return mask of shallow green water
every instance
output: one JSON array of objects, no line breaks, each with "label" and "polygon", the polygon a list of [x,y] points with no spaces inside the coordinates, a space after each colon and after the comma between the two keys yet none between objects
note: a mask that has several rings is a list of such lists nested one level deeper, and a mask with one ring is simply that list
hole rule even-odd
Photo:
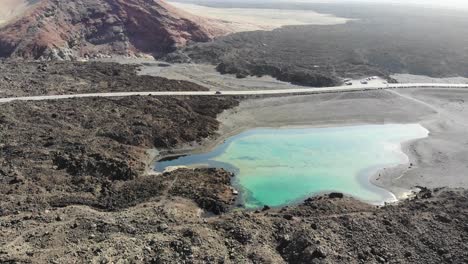
[{"label": "shallow green water", "polygon": [[223,167],[236,173],[234,185],[241,190],[241,198],[245,207],[253,208],[265,205],[279,206],[300,201],[309,196],[324,192],[335,191],[342,192],[371,203],[379,203],[394,199],[393,194],[370,183],[369,179],[378,169],[408,162],[408,158],[401,150],[401,142],[428,136],[428,131],[418,124],[389,124],[387,125],[371,125],[323,128],[279,129],[255,129],[247,131],[231,138],[209,153],[185,156],[174,160],[158,162],[155,169],[160,172],[167,166],[203,164],[218,167]]}]

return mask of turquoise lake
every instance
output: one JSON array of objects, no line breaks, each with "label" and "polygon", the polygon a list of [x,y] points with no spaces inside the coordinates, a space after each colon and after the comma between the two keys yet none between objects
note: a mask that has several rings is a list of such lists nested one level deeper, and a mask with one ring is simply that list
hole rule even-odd
[{"label": "turquoise lake", "polygon": [[199,166],[222,167],[236,174],[232,184],[239,190],[242,204],[247,208],[256,208],[264,205],[280,206],[302,201],[309,196],[332,191],[344,193],[370,203],[380,203],[396,199],[391,193],[370,183],[369,178],[382,168],[408,163],[408,157],[401,151],[401,142],[427,137],[429,132],[419,124],[387,124],[385,125],[368,125],[320,128],[306,128],[252,129],[230,138],[210,152],[179,157],[171,160],[163,160],[156,163],[155,170],[160,172],[169,166]]}]

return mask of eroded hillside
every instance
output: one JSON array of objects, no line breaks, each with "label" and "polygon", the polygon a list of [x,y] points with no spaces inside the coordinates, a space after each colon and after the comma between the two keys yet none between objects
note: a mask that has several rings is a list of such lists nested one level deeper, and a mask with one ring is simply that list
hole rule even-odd
[{"label": "eroded hillside", "polygon": [[162,0],[147,1],[143,0],[72,0],[39,0],[36,4],[23,13],[17,18],[4,25],[0,30],[0,57],[19,57],[29,59],[46,59],[69,60],[117,55],[133,56],[138,55],[158,55],[172,50],[193,41],[198,42],[208,41],[216,37],[227,33],[226,29],[218,26],[213,26],[208,19],[191,15],[175,8]]}]

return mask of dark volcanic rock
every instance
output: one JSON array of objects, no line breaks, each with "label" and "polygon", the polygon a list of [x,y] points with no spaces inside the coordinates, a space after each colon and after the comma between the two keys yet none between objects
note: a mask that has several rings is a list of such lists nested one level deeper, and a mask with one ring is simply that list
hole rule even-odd
[{"label": "dark volcanic rock", "polygon": [[[1,104],[0,112],[0,263],[97,263],[118,262],[122,259],[140,263],[432,263],[465,263],[468,259],[468,191],[451,189],[422,190],[415,198],[392,205],[377,207],[346,197],[334,199],[335,194],[309,198],[303,204],[254,212],[237,208],[230,210],[235,200],[230,184],[232,175],[224,170],[214,169],[181,169],[160,175],[144,174],[148,158],[145,151],[150,148],[174,150],[180,146],[215,135],[218,125],[216,117],[222,110],[236,105],[237,101],[228,97],[139,97],[112,99],[101,98],[34,102],[18,102]],[[80,67],[96,69],[94,64],[59,64],[67,71],[73,72],[73,67],[77,66],[76,77],[88,80],[82,83],[85,91],[92,82],[100,79]],[[178,86],[182,89],[194,88],[190,84],[160,79],[162,87]],[[115,83],[138,83],[139,76],[129,75]],[[118,72],[123,66],[111,65],[108,72]],[[30,75],[26,75],[30,80],[37,81]]]},{"label": "dark volcanic rock", "polygon": [[239,78],[243,78],[249,76],[260,76],[269,75],[278,79],[279,80],[299,85],[320,87],[327,86],[336,86],[341,84],[340,79],[335,76],[320,73],[309,70],[299,69],[284,65],[277,66],[264,64],[253,64],[245,62],[241,62],[234,60],[222,61],[216,68],[221,74],[235,74]]},{"label": "dark volcanic rock", "polygon": [[[468,32],[468,17],[464,12],[457,10],[442,12],[437,9],[427,9],[422,13],[418,7],[391,5],[361,5],[340,3],[340,5],[321,4],[313,4],[312,10],[354,19],[344,24],[323,26],[317,25],[289,26],[270,31],[242,32],[215,39],[213,42],[192,44],[167,57],[168,60],[191,61],[216,64],[219,72],[233,74],[239,77],[250,75],[269,75],[281,80],[314,87],[340,84],[343,78],[357,79],[376,75],[385,78],[390,82],[396,81],[390,75],[397,73],[405,73],[435,77],[448,77],[461,76],[468,77],[468,52],[466,47]],[[271,8],[271,4],[255,4]],[[285,9],[295,6],[284,4]]]},{"label": "dark volcanic rock", "polygon": [[339,193],[333,192],[331,193],[330,193],[328,197],[332,199],[337,198],[342,198],[344,197],[343,193]]},{"label": "dark volcanic rock", "polygon": [[[223,170],[215,169],[196,169],[194,170],[178,170],[173,173],[165,174],[162,176],[166,179],[174,181],[170,190],[169,193],[175,196],[182,196],[193,200],[202,208],[213,213],[218,214],[224,213],[228,211],[232,205],[233,196],[230,185],[232,174]],[[199,182],[200,178],[200,174],[202,171],[206,172],[205,180],[201,183]]]},{"label": "dark volcanic rock", "polygon": [[[149,76],[137,76],[138,65],[96,62],[30,62],[26,63],[20,62],[4,62],[0,64],[0,97],[28,96],[58,94],[85,93],[114,92],[143,91],[184,91],[191,90],[196,91],[207,90],[207,88],[185,81],[169,81],[165,78]],[[59,118],[61,113],[57,112],[50,112],[51,118]],[[140,122],[141,126],[145,124]]]},{"label": "dark volcanic rock", "polygon": [[56,165],[58,170],[62,170],[65,169],[70,175],[77,176],[92,175],[96,177],[106,177],[112,180],[129,180],[133,179],[137,176],[137,172],[132,170],[124,160],[117,160],[103,156],[99,153],[87,155],[81,155],[67,154],[59,152],[55,152],[53,159],[53,164]]},{"label": "dark volcanic rock", "polygon": [[[225,109],[235,106],[237,102],[233,98],[173,97],[159,97],[138,96],[113,99],[95,98],[72,100],[29,102],[16,102],[2,105],[0,112],[0,164],[3,164],[0,174],[0,182],[12,186],[2,190],[2,195],[7,195],[11,199],[24,192],[34,195],[47,195],[48,199],[33,199],[30,203],[39,203],[39,206],[51,205],[61,207],[71,204],[81,204],[107,209],[120,208],[133,205],[159,195],[166,183],[160,179],[156,183],[142,177],[148,161],[146,149],[157,148],[161,150],[170,149],[184,144],[200,141],[215,134],[218,127],[217,115]],[[140,84],[139,89],[146,89],[149,85],[152,89],[201,90],[205,88],[186,82],[172,81],[160,78],[150,78],[136,75],[134,66],[99,63],[54,63],[39,67],[59,70],[63,79],[73,78],[83,80],[79,91],[91,91],[95,83],[108,79],[118,90]],[[219,200],[215,193],[211,196],[201,195],[196,191],[181,196],[196,199],[207,209],[218,213],[226,211],[228,200]],[[33,75],[37,71],[28,72],[28,68],[39,68],[37,63],[11,63],[16,69],[22,64],[26,74],[8,87],[19,87],[24,80],[42,80],[42,75]],[[226,174],[225,178],[213,179],[213,184],[199,190],[207,194],[210,187],[229,183],[230,176]],[[54,86],[61,79],[53,79],[49,83],[46,78],[44,85],[35,88],[42,90],[51,87],[52,91],[44,90],[45,94],[56,92]],[[13,205],[4,207],[4,213],[15,211]],[[118,73],[119,78],[112,78],[113,73]],[[191,177],[198,177],[201,173],[196,173]],[[106,73],[95,73],[96,69]],[[121,180],[130,182],[122,185]]]}]

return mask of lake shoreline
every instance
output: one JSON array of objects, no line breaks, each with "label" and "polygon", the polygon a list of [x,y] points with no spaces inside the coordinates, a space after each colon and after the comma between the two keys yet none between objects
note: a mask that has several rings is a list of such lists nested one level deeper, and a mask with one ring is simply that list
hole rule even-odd
[{"label": "lake shoreline", "polygon": [[[402,143],[402,150],[408,156],[410,164],[386,168],[375,174],[371,179],[372,183],[393,193],[401,200],[410,197],[418,186],[430,188],[449,187],[468,187],[468,180],[459,176],[466,163],[462,154],[467,151],[460,142],[466,142],[466,126],[467,120],[464,109],[458,106],[458,98],[468,98],[468,93],[449,89],[398,89],[393,91],[373,91],[350,93],[328,94],[253,99],[243,100],[238,107],[224,111],[217,118],[220,123],[217,136],[204,140],[199,144],[180,147],[177,151],[167,152],[162,152],[147,164],[153,165],[156,160],[163,157],[191,153],[198,153],[208,151],[227,138],[251,128],[260,127],[276,128],[281,127],[321,127],[397,123],[401,124],[418,123],[431,132],[428,138]],[[422,99],[426,104],[418,102]],[[428,108],[427,103],[433,106]]]},{"label": "lake shoreline", "polygon": [[[157,169],[159,173],[165,172],[165,165],[172,169],[180,166],[184,167],[199,164],[204,164],[208,167],[225,167],[218,161],[208,162],[214,157],[221,155],[227,146],[240,138],[248,137],[260,133],[265,133],[270,134],[274,130],[291,130],[284,132],[299,135],[311,133],[313,134],[318,133],[319,135],[331,131],[339,131],[339,133],[347,133],[351,132],[355,129],[367,129],[358,127],[367,126],[376,129],[384,129],[383,125],[392,126],[407,125],[405,124],[387,124],[367,124],[325,125],[289,125],[278,127],[258,127],[237,129],[222,135],[215,140],[208,141],[209,144],[201,145],[196,148],[188,149],[178,149],[177,154],[173,153],[166,155],[160,155],[153,161],[152,166],[156,172],[155,166],[158,160],[180,157],[182,160],[178,162],[171,161],[167,161]],[[279,207],[301,203],[305,199],[312,196],[322,195],[328,192],[339,192],[367,203],[375,205],[383,205],[386,203],[396,202],[402,197],[400,193],[395,194],[386,188],[377,184],[373,180],[379,173],[390,165],[380,165],[376,164],[366,168],[356,174],[356,181],[366,190],[382,196],[383,200],[377,200],[361,197],[357,193],[353,194],[353,191],[348,192],[344,190],[330,188],[328,191],[322,190],[318,192],[311,190],[311,194],[301,196],[301,198],[296,198],[282,205],[266,204],[272,207]],[[404,156],[405,163],[400,164],[395,162],[395,166],[408,166],[409,162],[405,162],[410,159],[401,147],[406,140],[399,144],[398,150],[394,150]],[[233,183],[233,187],[240,191],[241,189],[246,190],[239,184],[235,186]],[[247,206],[248,203],[243,205],[245,209],[253,209]],[[353,128],[349,131],[342,131],[347,128]],[[405,193],[411,193],[411,190],[404,190]],[[315,129],[313,132],[307,129]],[[231,164],[228,166],[235,166],[235,164]],[[239,130],[243,132],[235,133]],[[284,136],[279,133],[279,137]],[[332,128],[331,130],[326,128]]]}]

